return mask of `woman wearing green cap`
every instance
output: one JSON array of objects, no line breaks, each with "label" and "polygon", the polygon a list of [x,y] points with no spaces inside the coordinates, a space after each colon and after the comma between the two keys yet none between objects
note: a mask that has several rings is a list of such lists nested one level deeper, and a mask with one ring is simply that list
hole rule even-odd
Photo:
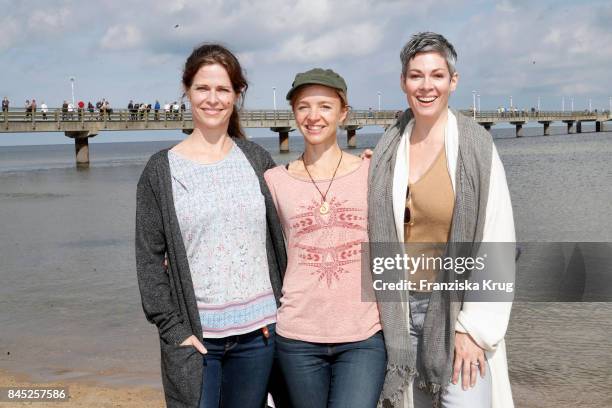
[{"label": "woman wearing green cap", "polygon": [[[297,75],[287,96],[293,110],[298,128],[304,136],[305,149],[299,160],[269,170],[264,174],[281,221],[286,241],[288,260],[282,291],[281,305],[277,314],[277,356],[287,384],[292,404],[297,408],[314,408],[333,407],[370,408],[376,406],[385,376],[386,356],[377,303],[362,301],[362,294],[373,300],[373,293],[362,293],[361,260],[361,243],[367,241],[367,180],[369,161],[343,152],[336,141],[337,127],[347,118],[348,109],[345,80],[335,72],[317,68]],[[362,284],[364,288],[372,288],[371,282]]]}]

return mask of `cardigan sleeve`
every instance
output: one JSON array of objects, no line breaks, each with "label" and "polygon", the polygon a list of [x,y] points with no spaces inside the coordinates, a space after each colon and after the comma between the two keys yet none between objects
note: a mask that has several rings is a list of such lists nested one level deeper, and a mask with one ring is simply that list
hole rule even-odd
[{"label": "cardigan sleeve", "polygon": [[[489,191],[483,236],[483,242],[502,243],[510,243],[499,245],[494,244],[488,247],[497,250],[496,261],[503,270],[498,274],[506,280],[514,282],[515,268],[514,250],[516,241],[512,207],[504,169],[494,144],[493,147]],[[509,321],[512,302],[465,302],[458,316],[456,327],[457,331],[469,333],[478,345],[488,351],[494,351],[505,335]]]},{"label": "cardigan sleeve", "polygon": [[177,309],[176,304],[173,300],[172,288],[168,274],[163,264],[167,248],[163,225],[162,214],[149,177],[145,168],[137,187],[135,246],[138,282],[141,295],[142,305],[147,320],[157,326],[161,337],[167,344],[180,344],[192,334],[188,326],[183,323],[183,319]]}]

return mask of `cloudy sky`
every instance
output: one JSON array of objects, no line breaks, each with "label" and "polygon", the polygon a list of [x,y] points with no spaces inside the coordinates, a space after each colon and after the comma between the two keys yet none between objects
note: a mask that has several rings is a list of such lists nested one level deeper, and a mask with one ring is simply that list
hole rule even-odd
[{"label": "cloudy sky", "polygon": [[377,108],[377,91],[382,92],[382,109],[401,109],[407,104],[399,88],[399,50],[413,33],[426,30],[442,33],[455,45],[458,55],[459,86],[451,101],[452,106],[467,108],[472,104],[472,90],[479,90],[482,110],[508,104],[511,94],[515,106],[528,108],[536,105],[540,95],[542,109],[561,109],[561,98],[565,96],[567,109],[573,96],[575,109],[585,109],[591,98],[593,108],[608,109],[612,88],[612,3],[608,1],[560,1],[362,0],[151,0],[147,1],[113,0],[93,2],[64,0],[26,1],[0,0],[0,67],[0,95],[8,96],[14,106],[23,106],[25,99],[43,100],[50,106],[58,106],[63,99],[70,99],[70,76],[76,77],[75,98],[95,101],[105,96],[115,108],[125,107],[130,99],[146,102],[173,100],[179,97],[182,64],[194,46],[204,41],[220,41],[237,53],[246,70],[250,83],[246,106],[254,109],[272,108],[274,86],[279,108],[287,107],[284,97],[296,73],[317,66],[332,68],[342,74],[348,82],[350,104],[357,109]]}]

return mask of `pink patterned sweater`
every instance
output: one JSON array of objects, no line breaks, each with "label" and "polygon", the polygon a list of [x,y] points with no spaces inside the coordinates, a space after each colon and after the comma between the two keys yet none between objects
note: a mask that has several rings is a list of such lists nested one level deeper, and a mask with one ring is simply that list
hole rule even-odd
[{"label": "pink patterned sweater", "polygon": [[[277,313],[277,331],[281,336],[297,340],[320,343],[335,343],[359,341],[366,339],[381,329],[377,303],[362,301],[361,253],[361,243],[367,241],[367,181],[369,160],[365,160],[356,170],[335,178],[327,196],[330,211],[324,215],[319,211],[322,201],[320,194],[309,179],[302,179],[292,175],[282,166],[271,169],[264,174],[282,223],[287,247],[288,263],[282,290],[281,306]],[[320,190],[325,193],[330,180],[317,181]],[[368,282],[364,282],[364,288],[372,289],[371,280],[368,273]],[[371,292],[367,298],[375,298]]]}]

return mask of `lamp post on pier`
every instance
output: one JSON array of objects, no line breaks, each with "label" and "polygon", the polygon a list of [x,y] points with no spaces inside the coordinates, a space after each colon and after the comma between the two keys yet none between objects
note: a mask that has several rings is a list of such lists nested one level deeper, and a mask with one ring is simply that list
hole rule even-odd
[{"label": "lamp post on pier", "polygon": [[593,112],[592,111],[592,100],[593,99],[589,98],[589,113]]},{"label": "lamp post on pier", "polygon": [[562,98],[562,112],[565,112],[565,99],[563,95]]},{"label": "lamp post on pier", "polygon": [[275,112],[277,110],[276,99],[276,87],[272,87],[273,91],[273,108]]},{"label": "lamp post on pier", "polygon": [[574,109],[574,98],[573,95],[570,99],[571,103],[571,110],[573,113]]},{"label": "lamp post on pier", "polygon": [[381,109],[381,95],[382,95],[381,91],[379,91],[377,92],[378,100],[378,110],[380,113]]},{"label": "lamp post on pier", "polygon": [[541,98],[542,97],[538,96],[537,101],[537,111],[539,112],[541,108]]},{"label": "lamp post on pier", "polygon": [[480,95],[481,94],[477,94],[477,99],[478,113],[482,112],[481,111]]},{"label": "lamp post on pier", "polygon": [[75,105],[74,86],[74,85],[76,78],[73,76],[72,75],[69,79],[71,83],[71,90],[72,102],[73,108]]},{"label": "lamp post on pier", "polygon": [[476,95],[477,91],[475,90],[472,91],[473,99],[473,107],[472,105],[473,111],[473,119],[476,120]]}]

